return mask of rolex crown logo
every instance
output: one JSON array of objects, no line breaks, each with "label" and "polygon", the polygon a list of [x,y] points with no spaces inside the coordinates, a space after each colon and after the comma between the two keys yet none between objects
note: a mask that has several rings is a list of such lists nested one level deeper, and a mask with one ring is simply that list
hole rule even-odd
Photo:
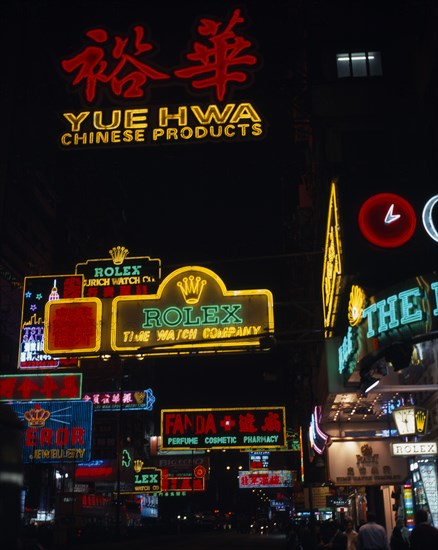
[{"label": "rolex crown logo", "polygon": [[369,444],[365,444],[361,446],[361,450],[362,454],[364,457],[368,456],[372,456],[372,448]]},{"label": "rolex crown logo", "polygon": [[418,434],[419,433],[423,433],[425,429],[426,420],[427,416],[423,410],[417,410],[415,416],[416,426]]},{"label": "rolex crown logo", "polygon": [[35,407],[29,410],[24,413],[24,417],[27,421],[29,427],[41,427],[45,425],[45,423],[49,418],[51,413],[48,410],[42,409],[40,405],[35,405]]},{"label": "rolex crown logo", "polygon": [[139,473],[140,472],[142,468],[144,463],[142,460],[138,459],[134,460],[134,469],[135,473]]},{"label": "rolex crown logo", "polygon": [[208,282],[199,276],[190,275],[177,282],[177,286],[179,287],[184,298],[187,304],[195,304],[199,302],[204,287]]},{"label": "rolex crown logo", "polygon": [[124,261],[129,252],[129,250],[123,246],[116,246],[109,250],[109,253],[115,265],[119,265],[123,264]]}]

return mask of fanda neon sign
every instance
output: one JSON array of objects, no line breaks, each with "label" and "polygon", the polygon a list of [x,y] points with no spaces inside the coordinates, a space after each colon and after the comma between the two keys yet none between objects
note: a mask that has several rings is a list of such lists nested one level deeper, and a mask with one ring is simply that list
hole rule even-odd
[{"label": "fanda neon sign", "polygon": [[180,410],[162,409],[161,414],[161,433],[162,449],[166,450],[177,449],[219,449],[278,448],[284,448],[286,444],[285,407],[256,407],[252,408],[204,409],[188,409]]}]

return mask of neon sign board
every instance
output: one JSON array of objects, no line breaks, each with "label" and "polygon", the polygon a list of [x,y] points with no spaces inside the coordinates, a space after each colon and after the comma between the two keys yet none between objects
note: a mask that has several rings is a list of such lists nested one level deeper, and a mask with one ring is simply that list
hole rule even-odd
[{"label": "neon sign board", "polygon": [[[404,198],[399,195],[388,193],[381,193],[372,196],[365,201],[359,210],[358,222],[359,228],[365,238],[373,244],[382,248],[394,248],[402,246],[412,238],[417,225],[417,218],[413,206]],[[438,242],[438,231],[433,219],[434,208],[438,202],[438,195],[433,195],[426,203],[422,212],[422,221],[424,230],[431,239]]]},{"label": "neon sign board", "polygon": [[407,242],[412,236],[416,227],[416,216],[413,208],[408,201],[398,195],[390,193],[383,193],[370,197],[362,206],[359,212],[358,221],[361,232],[368,241],[377,246],[385,248],[393,248],[401,246]]},{"label": "neon sign board", "polygon": [[78,464],[75,469],[75,480],[77,483],[81,483],[101,481],[116,481],[117,475],[117,465],[115,460],[91,460],[91,461]]},{"label": "neon sign board", "polygon": [[196,468],[192,474],[180,474],[176,475],[172,474],[166,469],[163,470],[162,487],[162,492],[169,492],[183,493],[188,492],[203,492],[206,488],[206,472]]},{"label": "neon sign board", "polygon": [[327,220],[326,237],[323,266],[322,285],[322,293],[324,324],[326,331],[326,337],[330,337],[333,329],[338,306],[339,289],[343,272],[342,242],[341,237],[336,184],[332,181]]},{"label": "neon sign board", "polygon": [[434,527],[438,524],[438,505],[436,489],[437,485],[436,466],[435,461],[419,461],[418,466],[426,495]]},{"label": "neon sign board", "polygon": [[152,493],[161,491],[162,483],[162,470],[150,467],[145,467],[137,465],[143,461],[135,461],[134,466],[134,493]]},{"label": "neon sign board", "polygon": [[128,391],[124,390],[120,392],[97,392],[87,393],[82,396],[82,400],[92,402],[93,404],[94,411],[136,410],[145,410],[152,411],[155,400],[152,390],[150,388],[145,390]]},{"label": "neon sign board", "polygon": [[249,453],[249,466],[250,470],[254,470],[269,469],[269,463],[270,451],[257,451],[259,452],[254,451]]},{"label": "neon sign board", "polygon": [[84,277],[83,286],[83,297],[113,298],[118,295],[141,295],[149,293],[151,289],[155,289],[161,277],[161,260],[148,257],[128,257],[130,251],[123,246],[116,246],[109,250],[111,258],[87,260],[87,262],[76,264],[76,272]]},{"label": "neon sign board", "polygon": [[162,409],[161,414],[161,435],[162,449],[223,449],[232,448],[236,449],[259,448],[275,448],[284,447],[286,443],[285,414],[285,407],[259,407],[257,408],[210,409],[194,409],[176,410]]},{"label": "neon sign board", "polygon": [[[239,9],[235,9],[230,16],[222,20],[215,17],[202,17],[196,29],[196,35],[181,65],[177,67],[157,67],[152,58],[156,46],[145,37],[149,34],[142,25],[135,25],[131,32],[118,34],[99,27],[88,30],[85,34],[86,45],[82,51],[61,60],[60,67],[71,88],[81,94],[87,105],[87,110],[75,114],[71,112],[62,113],[68,127],[59,138],[61,146],[68,149],[81,147],[102,146],[138,145],[198,141],[209,139],[233,140],[261,137],[264,132],[260,115],[250,103],[229,103],[219,108],[217,104],[167,106],[153,107],[147,99],[148,93],[158,86],[183,85],[198,95],[208,94],[222,104],[233,89],[251,84],[255,69],[261,64],[253,49],[253,43],[242,34],[242,25],[246,22]],[[113,102],[136,101],[136,109],[116,109],[111,112],[90,111],[89,106],[99,101],[104,94]],[[138,108],[138,101],[144,101],[148,106]]]},{"label": "neon sign board", "polygon": [[44,349],[53,354],[68,353],[70,349],[80,353],[98,352],[101,348],[102,308],[102,301],[96,298],[80,298],[72,300],[60,300],[46,304],[45,312]]},{"label": "neon sign board", "polygon": [[169,354],[198,350],[207,351],[246,351],[250,349],[260,349],[260,339],[274,332],[272,292],[265,289],[228,291],[221,279],[211,270],[201,267],[184,267],[176,270],[166,277],[159,286],[156,294],[141,296],[118,296],[111,301],[111,327],[109,331],[109,308],[104,307],[105,300],[97,298],[79,298],[71,300],[64,299],[46,303],[44,322],[44,350],[47,354],[68,356],[118,352],[147,355],[160,353]]},{"label": "neon sign board", "polygon": [[0,375],[0,401],[25,400],[35,400],[80,399],[82,390],[82,373],[76,373],[64,374],[53,373],[49,374],[34,374],[12,375]]},{"label": "neon sign board", "polygon": [[328,440],[328,435],[323,432],[320,427],[320,420],[322,415],[320,406],[315,406],[311,417],[311,421],[309,427],[309,442],[311,447],[315,452],[319,454],[323,454]]},{"label": "neon sign board", "polygon": [[266,488],[272,488],[291,487],[293,482],[293,472],[288,470],[276,470],[270,471],[263,470],[259,471],[239,471],[239,488],[243,489]]},{"label": "neon sign board", "polygon": [[350,364],[355,364],[369,354],[394,342],[410,341],[415,337],[429,334],[438,331],[438,278],[432,274],[417,277],[377,294],[369,299],[368,303],[361,306],[361,323],[356,325],[353,330],[349,328],[338,351],[339,363],[339,373],[348,370]]},{"label": "neon sign board", "polygon": [[70,401],[26,402],[16,402],[9,405],[25,426],[23,452],[23,463],[29,463],[82,462],[91,460],[92,412],[92,404],[88,402],[68,400]]},{"label": "neon sign board", "polygon": [[76,275],[56,275],[58,276],[35,277],[26,277],[24,283],[23,294],[19,357],[18,369],[49,369],[61,367],[77,366],[77,359],[59,359],[44,351],[44,316],[46,303],[66,298],[70,299],[80,297],[82,289],[82,276]]},{"label": "neon sign board", "polygon": [[273,331],[273,299],[270,290],[228,291],[223,282],[215,273],[205,268],[196,266],[181,268],[173,272],[163,280],[156,294],[140,298],[130,297],[119,297],[114,299],[113,304],[111,347],[117,351],[137,351],[144,346],[144,353],[152,353],[154,347],[173,351],[194,348],[205,350],[216,350],[235,349],[259,346],[260,337]]}]

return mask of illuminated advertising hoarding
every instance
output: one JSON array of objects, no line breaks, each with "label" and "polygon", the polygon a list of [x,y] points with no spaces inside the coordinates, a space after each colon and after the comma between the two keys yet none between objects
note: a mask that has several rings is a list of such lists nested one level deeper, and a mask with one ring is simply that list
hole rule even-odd
[{"label": "illuminated advertising hoarding", "polygon": [[415,524],[414,517],[414,508],[413,491],[411,481],[408,481],[403,487],[403,499],[405,511],[405,517],[406,525],[409,530],[412,530]]},{"label": "illuminated advertising hoarding", "polygon": [[207,473],[210,467],[209,455],[205,453],[201,455],[190,451],[190,454],[182,454],[179,450],[180,454],[174,454],[166,456],[159,456],[154,459],[154,465],[161,469],[163,473],[162,480],[162,492],[175,492],[179,493],[195,491],[205,491],[206,485]]},{"label": "illuminated advertising hoarding", "polygon": [[62,374],[54,373],[48,374],[36,374],[0,375],[0,401],[47,400],[70,399],[80,399],[82,394],[82,373],[76,373]]},{"label": "illuminated advertising hoarding", "polygon": [[95,392],[85,393],[82,397],[83,400],[92,402],[94,411],[137,410],[145,410],[152,411],[155,398],[151,389],[147,389],[145,390],[137,390],[133,391],[123,390],[119,392]]},{"label": "illuminated advertising hoarding", "polygon": [[322,411],[319,405],[315,406],[312,414],[308,432],[309,438],[309,443],[312,453],[315,452],[319,454],[323,454],[329,437],[320,427],[320,422],[322,415]]},{"label": "illuminated advertising hoarding", "polygon": [[113,298],[120,295],[143,295],[155,292],[161,277],[161,259],[147,257],[129,257],[129,250],[123,246],[115,246],[109,250],[110,258],[98,259],[90,259],[76,265],[76,273],[83,275],[83,297]]},{"label": "illuminated advertising hoarding", "polygon": [[433,526],[438,526],[438,510],[437,489],[437,485],[436,464],[435,460],[418,460],[418,466],[419,470],[431,516]]},{"label": "illuminated advertising hoarding", "polygon": [[293,472],[288,470],[268,471],[262,470],[260,471],[239,471],[239,488],[243,489],[266,488],[277,488],[292,487],[293,481]]},{"label": "illuminated advertising hoarding", "polygon": [[335,485],[342,485],[363,486],[401,484],[405,482],[408,476],[407,463],[405,458],[391,456],[390,449],[387,439],[361,440],[337,440],[333,439],[331,445],[327,447],[328,469],[328,475]]},{"label": "illuminated advertising hoarding", "polygon": [[33,277],[26,277],[24,281],[20,338],[20,344],[18,364],[18,369],[47,369],[77,366],[77,358],[63,359],[55,358],[44,350],[44,336],[45,328],[44,324],[45,312],[45,307],[47,303],[64,299],[73,299],[81,297],[82,287],[82,275],[56,275],[55,276]]},{"label": "illuminated advertising hoarding", "polygon": [[[79,94],[81,105],[86,105],[86,110],[62,112],[63,127],[57,141],[63,149],[124,147],[187,143],[201,143],[207,141],[232,141],[264,138],[265,130],[261,117],[251,102],[236,103],[233,99],[235,91],[241,88],[247,89],[252,82],[257,69],[261,67],[261,59],[256,50],[255,41],[244,32],[250,20],[241,9],[235,9],[228,13],[194,18],[187,28],[182,46],[185,54],[180,56],[177,66],[170,66],[159,59],[160,48],[149,37],[155,33],[141,22],[120,30],[98,27],[88,29],[77,37],[77,44],[71,44],[59,64],[59,70],[72,94]],[[154,104],[149,97],[151,92],[158,95],[163,87],[185,92],[180,105]],[[96,108],[102,99],[116,105],[115,109]],[[187,104],[187,96],[197,96],[196,104]],[[178,49],[173,53],[178,60]],[[205,102],[198,100],[206,95]]]},{"label": "illuminated advertising hoarding", "polygon": [[338,309],[339,295],[339,290],[343,273],[343,258],[340,217],[338,203],[336,183],[332,181],[327,219],[325,249],[324,254],[322,282],[322,292],[323,314],[325,333],[326,337],[331,337],[334,326]]},{"label": "illuminated advertising hoarding", "polygon": [[430,456],[438,454],[438,445],[436,441],[422,441],[416,442],[398,442],[390,444],[391,452],[392,456],[416,457],[417,456]]},{"label": "illuminated advertising hoarding", "polygon": [[368,355],[384,349],[394,343],[409,342],[418,337],[434,333],[438,330],[438,276],[434,274],[417,276],[368,298],[358,286],[351,287],[349,310],[357,312],[355,318],[349,318],[350,325],[338,351],[340,373],[353,371],[358,362]]},{"label": "illuminated advertising hoarding", "polygon": [[135,493],[155,493],[161,491],[162,483],[162,470],[150,467],[145,467],[136,465],[137,460],[134,463],[134,484],[133,488]]},{"label": "illuminated advertising hoarding", "polygon": [[112,348],[120,352],[141,350],[145,354],[159,352],[195,349],[221,351],[260,347],[260,338],[273,332],[273,302],[272,293],[268,290],[228,291],[221,279],[211,270],[197,266],[180,268],[168,275],[160,285],[157,294],[140,298],[132,297],[116,297],[113,302],[112,329]]},{"label": "illuminated advertising hoarding", "polygon": [[55,302],[47,302],[45,309],[44,336],[44,350],[54,355],[68,355],[73,349],[76,353],[83,354],[98,352],[101,348],[102,312],[102,301],[96,298],[79,298],[72,300],[59,300]]},{"label": "illuminated advertising hoarding", "polygon": [[141,517],[150,518],[158,518],[158,496],[155,494],[143,494],[140,501],[141,507]]},{"label": "illuminated advertising hoarding", "polygon": [[136,458],[131,449],[123,449],[120,462],[120,475],[121,477],[120,494],[126,494],[156,493],[161,491],[162,483],[162,470],[154,467],[146,466],[144,460],[140,458]]},{"label": "illuminated advertising hoarding", "polygon": [[192,451],[185,453],[179,451],[178,453],[168,453],[167,455],[154,457],[153,462],[154,466],[168,471],[170,475],[177,475],[181,474],[186,475],[192,475],[192,473],[198,469],[198,471],[206,471],[210,469],[210,453],[192,453]]},{"label": "illuminated advertising hoarding", "polygon": [[23,463],[48,463],[89,461],[91,456],[92,414],[92,403],[80,401],[17,402],[9,405],[25,426],[24,435]]},{"label": "illuminated advertising hoarding", "polygon": [[86,483],[93,482],[95,483],[100,481],[105,482],[115,482],[117,479],[117,464],[116,460],[110,460],[107,459],[103,460],[91,460],[87,462],[77,464],[75,471],[75,483]]},{"label": "illuminated advertising hoarding", "polygon": [[163,469],[162,488],[163,493],[173,492],[177,493],[196,492],[202,492],[206,490],[206,474],[205,469],[201,471],[198,467],[193,474],[171,474],[167,469]]},{"label": "illuminated advertising hoarding", "polygon": [[97,298],[85,298],[48,302],[45,307],[44,326],[44,353],[62,356],[88,356],[118,352],[128,355],[145,355],[205,352],[263,350],[261,342],[274,333],[273,304],[273,294],[267,289],[228,291],[221,279],[209,269],[191,266],[178,269],[167,276],[159,286],[157,294],[142,296],[118,296],[111,301],[111,328],[109,329],[109,312],[106,306],[108,300]]},{"label": "illuminated advertising hoarding", "polygon": [[161,414],[161,440],[163,449],[205,449],[274,448],[284,447],[286,442],[285,417],[285,407],[258,407],[253,408],[194,409],[176,410],[162,409]]},{"label": "illuminated advertising hoarding", "polygon": [[249,453],[249,466],[250,470],[254,470],[269,469],[269,463],[270,451],[255,451]]}]

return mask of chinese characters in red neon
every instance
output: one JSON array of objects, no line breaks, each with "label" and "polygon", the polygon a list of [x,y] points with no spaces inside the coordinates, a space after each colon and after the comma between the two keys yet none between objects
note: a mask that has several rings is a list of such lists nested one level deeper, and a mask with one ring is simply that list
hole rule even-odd
[{"label": "chinese characters in red neon", "polygon": [[111,35],[104,29],[96,28],[87,32],[86,36],[91,43],[76,55],[61,61],[61,68],[72,77],[72,84],[82,90],[87,103],[93,103],[102,90],[109,91],[115,96],[130,99],[143,98],[148,85],[156,81],[169,81],[187,80],[195,91],[212,91],[218,101],[223,101],[229,88],[233,83],[242,85],[248,82],[250,76],[248,67],[254,67],[259,59],[248,51],[252,46],[251,42],[238,34],[236,27],[246,21],[237,8],[228,21],[221,22],[215,19],[203,18],[197,28],[198,38],[193,41],[191,49],[186,55],[188,65],[174,69],[159,70],[148,64],[148,59],[154,50],[154,46],[146,40],[144,27],[140,25],[134,27],[132,36]]}]

